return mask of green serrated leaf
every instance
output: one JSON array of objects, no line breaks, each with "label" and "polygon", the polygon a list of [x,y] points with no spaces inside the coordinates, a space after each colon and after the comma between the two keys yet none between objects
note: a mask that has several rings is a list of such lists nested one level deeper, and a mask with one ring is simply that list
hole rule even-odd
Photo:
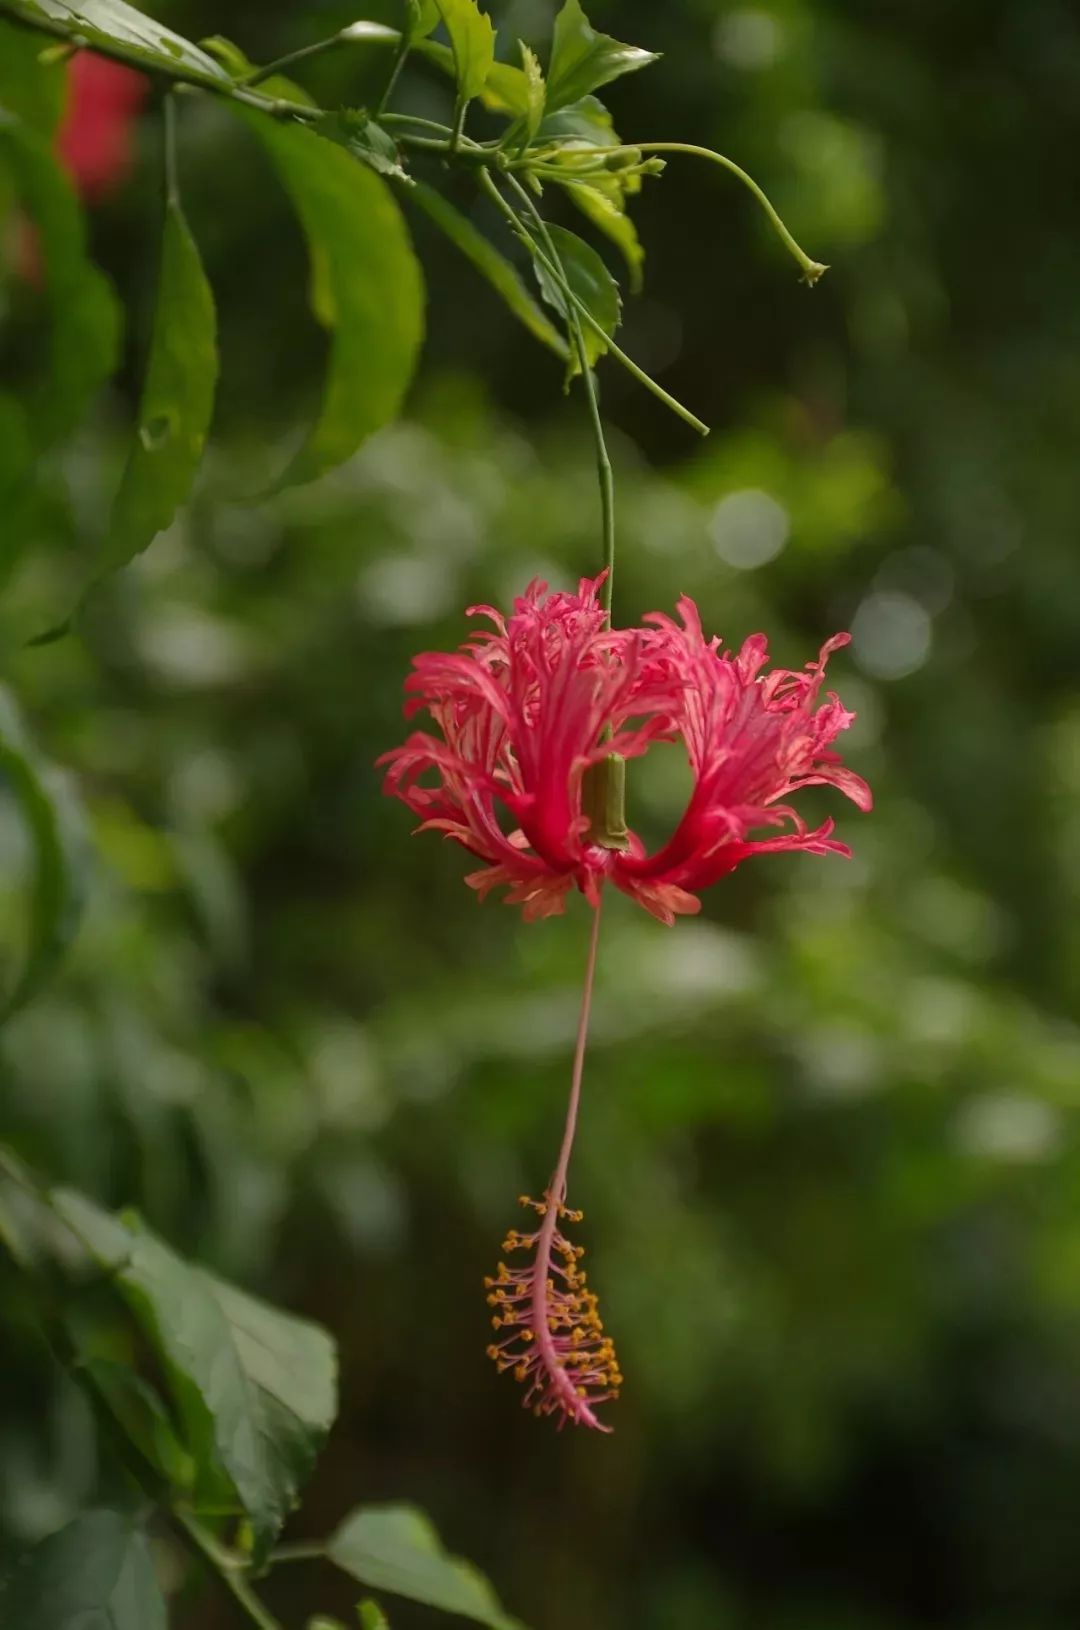
[{"label": "green serrated leaf", "polygon": [[526,80],[528,104],[524,115],[521,146],[526,147],[532,142],[544,117],[546,102],[546,87],[541,66],[537,57],[524,42],[519,42],[522,59],[522,71]]},{"label": "green serrated leaf", "polygon": [[336,1355],[331,1337],[316,1325],[274,1309],[180,1258],[155,1236],[130,1221],[126,1224],[72,1191],[55,1191],[51,1204],[105,1269],[159,1352],[196,1469],[195,1495],[206,1506],[218,1504],[231,1486],[252,1526],[255,1558],[261,1561],[292,1507],[336,1414]]},{"label": "green serrated leaf", "polygon": [[169,201],[166,209],[161,266],[149,360],[139,409],[137,429],[113,508],[98,577],[122,567],[142,552],[159,532],[169,525],[193,486],[211,420],[218,365],[214,300],[196,245],[177,202]]},{"label": "green serrated leaf", "polygon": [[[548,230],[569,286],[607,336],[613,335],[621,319],[621,302],[618,287],[599,254],[588,244],[571,232],[550,224]],[[534,266],[541,293],[546,301],[569,321],[569,304],[562,289],[537,259]],[[583,322],[581,326],[588,363],[591,368],[606,349],[603,339],[592,327]],[[571,356],[570,376],[580,372],[580,360],[574,351]]]},{"label": "green serrated leaf", "polygon": [[[528,84],[523,70],[509,63],[495,61],[491,65],[479,97],[485,107],[496,113],[519,117],[528,111]],[[453,79],[457,77],[455,56],[451,48],[435,40],[423,39],[417,41],[416,50]],[[386,30],[386,44],[401,38],[395,30]]]},{"label": "green serrated leaf", "polygon": [[628,72],[635,71],[658,59],[658,53],[624,44],[593,29],[583,11],[579,0],[566,0],[556,18],[551,57],[548,70],[547,107],[554,110],[574,102],[595,89]]},{"label": "green serrated leaf", "polygon": [[253,112],[238,110],[265,146],[302,222],[313,264],[318,317],[332,334],[329,369],[323,403],[317,422],[281,480],[281,486],[313,479],[349,458],[370,434],[397,415],[411,380],[423,335],[423,282],[399,208],[381,178],[354,161],[347,152],[300,125],[278,123]]},{"label": "green serrated leaf", "polygon": [[60,122],[66,98],[66,73],[61,62],[42,60],[43,39],[29,31],[0,20],[0,103],[40,136],[51,138]]},{"label": "green serrated leaf", "polygon": [[219,83],[229,76],[215,59],[187,40],[121,0],[80,0],[76,5],[63,0],[8,0],[8,9],[32,22],[35,17],[45,17],[70,26],[73,38],[83,45],[121,46],[129,59],[144,63],[148,69],[183,69],[188,78]]},{"label": "green serrated leaf", "polygon": [[403,1504],[361,1507],[349,1515],[331,1537],[326,1554],[340,1569],[364,1584],[465,1617],[496,1630],[521,1630],[520,1624],[505,1613],[490,1583],[472,1564],[446,1553],[429,1518],[417,1508]]},{"label": "green serrated leaf", "polygon": [[435,0],[450,39],[459,98],[464,101],[471,100],[483,91],[494,61],[495,30],[489,17],[480,10],[475,0]]},{"label": "green serrated leaf", "polygon": [[87,865],[87,847],[81,812],[66,777],[37,753],[24,730],[13,700],[0,691],[0,772],[18,803],[32,841],[34,859],[25,950],[21,967],[0,1007],[0,1022],[27,1004],[49,978],[76,934],[83,906]]},{"label": "green serrated leaf", "polygon": [[440,229],[466,256],[502,298],[510,310],[539,341],[565,360],[569,354],[565,340],[531,295],[512,263],[459,211],[438,190],[418,181],[410,193],[410,199],[418,203]]},{"label": "green serrated leaf", "polygon": [[119,344],[119,310],[109,282],[87,259],[84,220],[70,180],[54,158],[48,141],[0,106],[0,162],[9,166],[16,190],[38,233],[44,286],[50,310],[51,328],[48,372],[26,403],[31,436],[39,446],[58,440],[79,424],[94,396],[115,369]]},{"label": "green serrated leaf", "polygon": [[390,134],[365,110],[343,109],[320,120],[315,128],[318,134],[337,143],[378,173],[408,182],[412,181],[402,165],[398,148]]},{"label": "green serrated leaf", "polygon": [[588,183],[568,181],[564,186],[567,195],[588,219],[616,245],[622,254],[627,267],[631,291],[638,294],[642,287],[645,254],[633,222],[622,207],[618,197]]},{"label": "green serrated leaf", "polygon": [[111,1510],[97,1510],[82,1515],[15,1561],[0,1588],[0,1622],[11,1630],[167,1630],[166,1605],[157,1582],[147,1537],[127,1516]]}]

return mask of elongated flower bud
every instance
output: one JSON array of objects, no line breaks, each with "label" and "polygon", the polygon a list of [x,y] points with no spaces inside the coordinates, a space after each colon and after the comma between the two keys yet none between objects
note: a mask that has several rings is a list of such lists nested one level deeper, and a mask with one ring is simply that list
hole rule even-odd
[{"label": "elongated flower bud", "polygon": [[510,1370],[526,1388],[523,1404],[538,1416],[557,1415],[560,1431],[567,1421],[607,1432],[612,1429],[596,1419],[595,1407],[618,1397],[622,1378],[611,1337],[605,1336],[595,1294],[587,1288],[586,1273],[579,1265],[585,1248],[572,1244],[559,1229],[559,1222],[580,1223],[583,1214],[555,1201],[550,1189],[539,1202],[522,1195],[521,1203],[537,1212],[541,1225],[533,1232],[508,1231],[502,1250],[532,1252],[531,1264],[513,1268],[500,1261],[496,1275],[485,1278],[494,1329],[503,1333],[486,1349],[500,1371]]}]

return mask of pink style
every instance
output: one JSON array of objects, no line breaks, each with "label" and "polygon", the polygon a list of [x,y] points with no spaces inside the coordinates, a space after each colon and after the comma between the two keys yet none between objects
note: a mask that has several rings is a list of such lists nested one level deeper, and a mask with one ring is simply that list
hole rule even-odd
[{"label": "pink style", "polygon": [[[850,636],[835,634],[803,672],[766,669],[767,641],[763,634],[750,635],[736,656],[704,636],[696,603],[684,596],[677,605],[681,622],[653,612],[639,629],[611,629],[598,597],[602,577],[582,580],[577,593],[551,592],[534,580],[506,618],[489,606],[469,609],[494,623],[453,653],[421,653],[407,682],[406,717],[426,709],[440,734],[418,731],[379,761],[388,765],[385,788],[421,818],[420,830],[441,831],[486,863],[465,879],[482,897],[500,885],[529,921],[562,912],[572,885],[597,906],[603,882],[611,882],[665,923],[701,909],[696,892],[715,883],[751,855],[787,851],[851,854],[832,834],[831,818],[812,831],[786,800],[806,785],[832,784],[864,811],[872,807],[867,783],[844,767],[831,745],[854,717],[832,692],[819,703],[827,660]],[[694,779],[691,799],[670,841],[650,856],[632,830],[618,843],[598,837],[585,798],[588,772],[616,755],[632,760],[654,742],[683,740]],[[751,832],[786,827],[776,835],[752,837]],[[430,771],[438,784],[421,784]]]}]

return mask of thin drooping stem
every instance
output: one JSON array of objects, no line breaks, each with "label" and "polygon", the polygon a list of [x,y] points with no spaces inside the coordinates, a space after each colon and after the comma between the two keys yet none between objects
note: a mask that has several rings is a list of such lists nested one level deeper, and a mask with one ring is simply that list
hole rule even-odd
[{"label": "thin drooping stem", "polygon": [[[586,397],[595,446],[601,507],[602,553],[606,575],[602,595],[602,602],[610,623],[613,594],[616,546],[613,473],[601,418],[595,377],[592,370],[579,313],[573,304],[567,300],[567,321],[576,351]],[[569,286],[566,271],[546,223],[526,190],[516,177],[510,176],[510,184],[533,219],[545,248],[560,272],[563,283]]]},{"label": "thin drooping stem", "polygon": [[334,50],[347,42],[346,36],[340,33],[323,40],[312,43],[292,51],[254,70],[243,78],[243,83],[252,87],[294,66],[298,63]]},{"label": "thin drooping stem", "polygon": [[376,117],[381,117],[389,103],[412,47],[412,36],[407,26],[402,32],[400,41],[395,50],[390,72],[376,111]]},{"label": "thin drooping stem", "polygon": [[575,149],[575,158],[579,160],[593,155],[605,165],[612,157],[667,153],[684,154],[701,158],[719,165],[737,178],[751,192],[763,209],[780,239],[799,265],[805,282],[813,286],[829,267],[816,261],[806,254],[789,230],[763,189],[742,167],[725,155],[695,144],[661,141],[636,143],[619,146]]}]

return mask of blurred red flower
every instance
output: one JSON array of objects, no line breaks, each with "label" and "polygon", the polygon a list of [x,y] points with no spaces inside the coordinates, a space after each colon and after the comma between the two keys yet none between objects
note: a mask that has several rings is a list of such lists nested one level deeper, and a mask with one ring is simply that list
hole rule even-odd
[{"label": "blurred red flower", "polygon": [[149,89],[147,78],[136,71],[88,51],[78,51],[68,66],[68,101],[57,137],[57,152],[81,196],[93,203],[115,189],[127,176],[133,160],[133,125]]}]

